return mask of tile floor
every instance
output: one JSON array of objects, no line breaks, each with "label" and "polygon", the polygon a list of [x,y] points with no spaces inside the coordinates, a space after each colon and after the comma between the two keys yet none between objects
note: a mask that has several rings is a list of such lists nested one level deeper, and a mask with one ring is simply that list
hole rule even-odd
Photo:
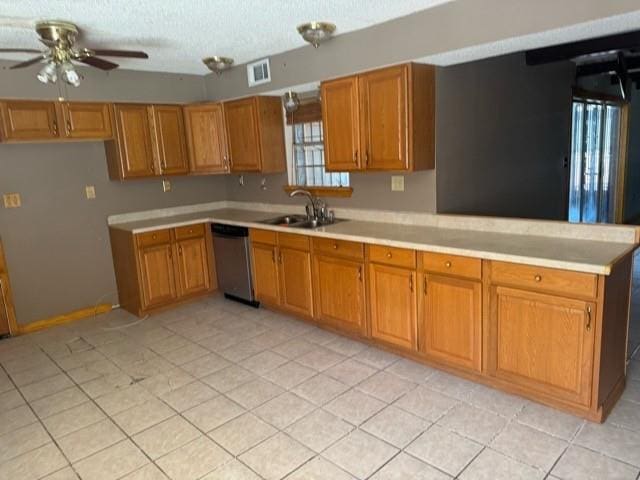
[{"label": "tile floor", "polygon": [[142,320],[121,311],[33,334],[0,342],[0,479],[172,480],[331,479],[405,480],[410,479],[638,479],[640,470],[640,357],[631,362],[628,389],[607,422],[600,426],[466,381],[268,311],[250,309],[217,296]]}]

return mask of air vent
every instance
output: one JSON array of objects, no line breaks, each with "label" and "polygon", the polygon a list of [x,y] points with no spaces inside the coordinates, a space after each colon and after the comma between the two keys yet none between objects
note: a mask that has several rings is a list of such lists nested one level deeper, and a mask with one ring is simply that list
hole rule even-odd
[{"label": "air vent", "polygon": [[262,84],[271,82],[270,67],[270,63],[268,58],[248,64],[247,67],[247,73],[248,83],[249,87],[251,87]]}]

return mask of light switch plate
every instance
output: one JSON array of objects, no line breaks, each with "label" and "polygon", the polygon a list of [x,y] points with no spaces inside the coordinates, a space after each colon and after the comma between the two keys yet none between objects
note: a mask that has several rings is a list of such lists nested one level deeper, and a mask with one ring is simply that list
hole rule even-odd
[{"label": "light switch plate", "polygon": [[91,185],[87,185],[85,188],[85,192],[87,200],[88,199],[95,199],[96,197],[95,186]]},{"label": "light switch plate", "polygon": [[17,208],[21,207],[21,198],[19,193],[10,193],[8,194],[3,194],[3,200],[5,209],[6,208]]},{"label": "light switch plate", "polygon": [[403,191],[405,190],[404,185],[404,176],[400,175],[395,175],[391,177],[391,190],[394,191]]},{"label": "light switch plate", "polygon": [[167,192],[171,191],[171,184],[170,180],[163,180],[162,183],[163,188],[163,192]]}]

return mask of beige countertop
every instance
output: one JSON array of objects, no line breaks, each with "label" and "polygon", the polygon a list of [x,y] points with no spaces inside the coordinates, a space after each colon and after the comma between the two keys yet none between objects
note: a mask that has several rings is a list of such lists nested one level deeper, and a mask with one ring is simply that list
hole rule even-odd
[{"label": "beige countertop", "polygon": [[277,217],[283,213],[227,208],[211,210],[115,224],[110,227],[137,233],[192,224],[214,222],[322,237],[369,243],[441,253],[445,253],[479,258],[608,275],[614,263],[635,248],[636,244],[573,239],[531,235],[487,232],[483,231],[353,220],[349,220],[311,230],[268,225],[259,222],[266,219]]}]

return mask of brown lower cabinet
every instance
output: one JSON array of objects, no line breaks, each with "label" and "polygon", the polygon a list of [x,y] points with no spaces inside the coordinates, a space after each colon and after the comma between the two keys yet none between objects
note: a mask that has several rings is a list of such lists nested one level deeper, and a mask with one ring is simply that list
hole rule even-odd
[{"label": "brown lower cabinet", "polygon": [[110,228],[110,234],[120,305],[124,309],[138,315],[207,293],[217,288],[210,230],[203,224],[147,232],[136,234],[115,228]]},{"label": "brown lower cabinet", "polygon": [[607,276],[382,246],[295,234],[283,234],[265,230],[251,230],[256,296],[265,303],[314,320],[317,324],[380,344],[401,354],[463,376],[570,412],[595,421],[603,421],[623,391],[625,383],[626,335],[631,269],[631,255],[619,260]]}]

